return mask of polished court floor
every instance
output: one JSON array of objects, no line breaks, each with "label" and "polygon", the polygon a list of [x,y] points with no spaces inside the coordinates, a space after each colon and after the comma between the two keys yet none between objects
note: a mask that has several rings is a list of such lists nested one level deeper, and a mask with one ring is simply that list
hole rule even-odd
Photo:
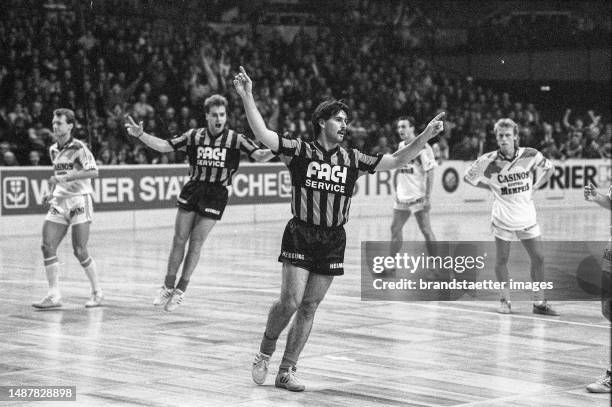
[{"label": "polished court floor", "polygon": [[[585,386],[603,373],[610,360],[610,327],[597,302],[573,302],[555,303],[561,317],[547,317],[532,315],[530,303],[513,303],[514,315],[497,315],[495,302],[360,302],[360,241],[388,239],[390,217],[384,214],[377,218],[352,219],[347,226],[346,276],[336,279],[317,314],[313,331],[299,362],[298,377],[308,386],[305,393],[292,393],[274,388],[273,380],[284,346],[284,334],[271,364],[271,373],[264,387],[255,385],[250,379],[250,364],[258,346],[269,306],[278,295],[280,284],[280,264],[276,262],[284,222],[237,225],[218,224],[207,242],[183,305],[172,314],[151,306],[152,299],[162,280],[172,232],[171,228],[130,231],[97,232],[94,225],[89,249],[97,262],[106,295],[105,307],[86,310],[83,305],[89,292],[86,278],[72,255],[68,238],[58,252],[63,266],[61,281],[64,306],[61,310],[36,311],[29,305],[47,292],[38,237],[0,238],[0,385],[52,385],[77,387],[77,402],[51,402],[47,405],[188,406],[542,406],[610,406],[610,395],[587,394]],[[609,235],[609,213],[597,208],[579,211],[539,210],[545,240],[603,240]],[[439,240],[489,240],[488,213],[480,213],[432,216],[433,228]],[[422,239],[412,218],[405,227],[405,239]],[[21,404],[0,401],[0,406]]]}]

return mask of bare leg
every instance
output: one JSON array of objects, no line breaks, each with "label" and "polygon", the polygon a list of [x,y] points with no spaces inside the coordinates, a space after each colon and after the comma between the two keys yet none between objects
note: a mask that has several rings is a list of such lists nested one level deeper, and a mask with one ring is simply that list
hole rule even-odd
[{"label": "bare leg", "polygon": [[403,242],[403,228],[405,224],[411,215],[411,211],[405,211],[394,209],[393,212],[393,218],[391,228],[391,238],[390,255],[395,256],[401,249]]},{"label": "bare leg", "polygon": [[[197,214],[193,212],[188,212],[179,208],[177,212],[175,223],[175,231],[171,250],[168,261],[166,277],[166,286],[169,288],[174,288],[174,283],[179,267],[183,260],[185,252],[185,247],[190,235]],[[170,280],[172,281],[172,285],[167,285]]]},{"label": "bare leg", "polygon": [[86,222],[72,226],[72,243],[75,257],[78,259],[86,274],[90,282],[92,292],[100,292],[100,291],[95,262],[89,255],[87,247],[90,230],[90,223]]},{"label": "bare leg", "polygon": [[426,244],[429,256],[436,256],[436,247],[435,245],[436,239],[431,227],[430,221],[429,210],[422,210],[415,213],[415,217],[418,225],[425,239]]},{"label": "bare leg", "polygon": [[306,270],[295,266],[287,262],[283,262],[282,282],[280,298],[271,306],[268,316],[265,333],[260,346],[260,352],[267,355],[272,355],[275,349],[277,340],[279,336],[288,324],[293,315],[302,301],[310,273]]},{"label": "bare leg", "polygon": [[[541,253],[541,238],[535,237],[537,238],[520,240],[530,257],[531,268],[530,266],[531,278],[533,282],[544,282],[544,261],[543,256]],[[544,301],[545,297],[543,290],[533,291],[534,301]]]},{"label": "bare leg", "polygon": [[42,238],[42,250],[46,275],[49,286],[49,294],[59,297],[60,296],[59,287],[59,264],[57,256],[57,248],[66,234],[68,229],[68,225],[66,225],[49,221],[45,221],[43,225]]},{"label": "bare leg", "polygon": [[502,291],[502,298],[510,302],[510,292],[508,284],[509,284],[509,277],[507,265],[511,245],[510,241],[503,240],[495,236],[496,250],[496,256],[495,273],[498,281],[506,283],[505,287]]},{"label": "bare leg", "polygon": [[310,273],[302,300],[299,306],[287,338],[287,342],[280,369],[288,369],[296,365],[300,354],[309,337],[313,323],[315,314],[318,306],[325,296],[333,280],[333,276],[329,276],[312,273]]},{"label": "bare leg", "polygon": [[207,237],[217,221],[213,219],[208,218],[197,215],[192,227],[189,240],[189,246],[185,258],[179,284],[176,288],[180,288],[184,292],[191,276],[199,261],[202,247],[207,238]]}]

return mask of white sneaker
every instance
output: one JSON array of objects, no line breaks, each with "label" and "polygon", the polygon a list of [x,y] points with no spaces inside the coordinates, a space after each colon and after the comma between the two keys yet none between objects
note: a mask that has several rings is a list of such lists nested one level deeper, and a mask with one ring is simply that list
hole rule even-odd
[{"label": "white sneaker", "polygon": [[165,306],[165,311],[170,312],[174,311],[182,302],[184,297],[184,292],[179,289],[175,289],[173,292],[171,297],[168,301]]},{"label": "white sneaker", "polygon": [[286,389],[293,392],[300,392],[305,390],[305,385],[301,384],[295,375],[296,373],[296,369],[297,368],[293,367],[287,371],[279,371],[276,377],[275,383],[275,387],[282,388]]},{"label": "white sneaker", "polygon": [[255,357],[252,368],[252,378],[255,383],[261,386],[265,381],[268,372],[268,368],[271,356],[258,352]]},{"label": "white sneaker", "polygon": [[511,305],[510,301],[505,300],[507,299],[502,298],[501,300],[500,298],[500,306],[498,309],[498,313],[503,314],[510,314],[512,313],[511,309]]},{"label": "white sneaker", "polygon": [[91,293],[91,298],[85,303],[85,307],[87,308],[91,308],[100,306],[104,297],[103,293],[100,291],[95,291]]},{"label": "white sneaker", "polygon": [[605,375],[595,382],[588,385],[587,390],[592,393],[610,393],[612,384],[612,375],[610,370],[607,370]]},{"label": "white sneaker", "polygon": [[173,289],[170,289],[164,286],[162,286],[159,290],[157,295],[153,302],[153,306],[158,306],[165,305],[168,301],[172,295]]},{"label": "white sneaker", "polygon": [[32,306],[39,309],[44,309],[60,307],[62,306],[61,297],[55,295],[49,294],[39,301],[32,303]]}]

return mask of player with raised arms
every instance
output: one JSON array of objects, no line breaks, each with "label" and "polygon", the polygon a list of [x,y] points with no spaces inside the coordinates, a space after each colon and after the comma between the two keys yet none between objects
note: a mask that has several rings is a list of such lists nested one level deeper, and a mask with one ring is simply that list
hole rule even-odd
[{"label": "player with raised arms", "polygon": [[[177,201],[177,211],[173,241],[164,282],[153,302],[155,306],[164,305],[164,309],[169,312],[173,311],[182,303],[189,281],[199,261],[202,246],[216,222],[221,219],[228,200],[228,189],[239,166],[241,151],[257,161],[267,161],[275,155],[269,150],[260,148],[249,139],[226,126],[227,118],[227,99],[220,95],[212,95],[204,101],[207,124],[206,128],[194,128],[169,140],[161,139],[144,132],[142,122],[137,125],[129,115],[125,126],[129,135],[137,138],[151,148],[159,152],[186,151],[189,163],[189,180],[182,189]],[[182,274],[177,284],[176,280],[178,270],[183,262]]]},{"label": "player with raised arms", "polygon": [[254,100],[252,90],[253,84],[242,66],[234,81],[234,85],[243,102],[249,124],[257,139],[279,155],[290,171],[292,186],[291,208],[293,217],[287,224],[283,235],[279,259],[282,264],[282,283],[280,297],[271,307],[259,351],[255,357],[252,369],[253,380],[258,384],[264,384],[270,359],[276,347],[277,339],[293,316],[293,321],[288,334],[285,350],[274,386],[292,391],[302,391],[306,388],[295,377],[297,360],[309,336],[317,307],[323,299],[334,277],[344,273],[344,257],[346,238],[343,225],[348,221],[351,199],[357,178],[363,174],[400,168],[418,155],[428,141],[443,129],[442,113],[436,116],[413,142],[394,154],[376,155],[365,154],[356,149],[345,149],[340,145],[347,131],[348,108],[344,103],[334,100],[325,101],[316,107],[311,120],[314,130],[314,140],[310,142],[283,137],[267,128]]}]

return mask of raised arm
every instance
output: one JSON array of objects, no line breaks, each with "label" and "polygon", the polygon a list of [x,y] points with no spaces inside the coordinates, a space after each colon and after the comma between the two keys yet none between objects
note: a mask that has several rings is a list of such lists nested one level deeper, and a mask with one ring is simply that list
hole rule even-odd
[{"label": "raised arm", "polygon": [[569,117],[571,113],[571,109],[567,108],[569,109],[566,109],[563,119],[563,124],[566,128],[570,128],[571,126],[569,122]]},{"label": "raised arm", "polygon": [[392,154],[385,154],[376,168],[377,171],[384,171],[403,167],[416,157],[425,146],[427,141],[439,134],[443,129],[443,123],[440,119],[446,114],[443,112],[438,114],[435,118],[431,120],[423,132],[418,136],[408,145]]},{"label": "raised arm", "polygon": [[167,141],[148,134],[144,132],[143,127],[143,123],[142,121],[137,124],[129,114],[127,117],[128,121],[125,123],[125,127],[129,135],[138,139],[142,141],[146,145],[151,148],[161,153],[165,153],[173,151],[172,147]]},{"label": "raised arm", "polygon": [[257,108],[252,92],[252,82],[242,65],[240,68],[240,73],[236,75],[233,81],[235,87],[242,100],[248,122],[257,140],[262,143],[273,151],[278,151],[279,147],[279,137],[277,133],[267,128],[265,122]]}]

